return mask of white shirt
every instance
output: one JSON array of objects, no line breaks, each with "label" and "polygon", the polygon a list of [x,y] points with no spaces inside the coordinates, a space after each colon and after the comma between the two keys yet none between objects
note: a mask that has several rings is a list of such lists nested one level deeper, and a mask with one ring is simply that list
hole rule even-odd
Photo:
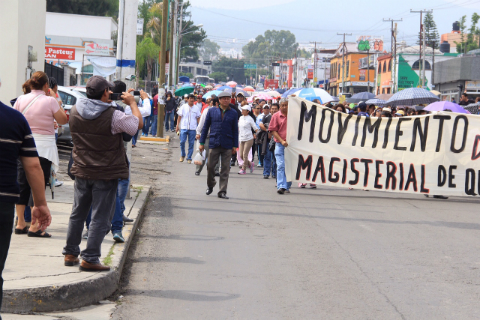
[{"label": "white shirt", "polygon": [[212,106],[208,106],[204,111],[201,116],[197,127],[196,132],[197,135],[201,135],[202,133],[202,132],[206,117],[207,114],[209,109],[213,108]]},{"label": "white shirt", "polygon": [[195,106],[190,107],[188,104],[183,104],[180,108],[177,113],[181,117],[180,128],[182,130],[196,130],[197,128],[197,119],[201,117],[201,114],[197,107]]},{"label": "white shirt", "polygon": [[[143,102],[138,105],[138,107],[142,117],[147,117],[151,115],[151,108],[150,99],[144,99]],[[132,111],[129,105],[128,104],[125,108],[125,114],[130,115],[132,115]]]},{"label": "white shirt", "polygon": [[244,116],[242,115],[239,120],[238,124],[239,132],[239,140],[242,141],[248,141],[253,139],[252,128],[256,133],[258,130],[258,128],[253,119],[250,115]]}]

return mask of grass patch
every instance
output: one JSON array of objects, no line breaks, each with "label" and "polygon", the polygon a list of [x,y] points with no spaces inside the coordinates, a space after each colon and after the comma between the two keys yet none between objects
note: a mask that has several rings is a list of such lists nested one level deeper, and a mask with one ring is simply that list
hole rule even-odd
[{"label": "grass patch", "polygon": [[113,245],[110,249],[109,253],[107,255],[103,260],[103,264],[109,266],[111,266],[112,261],[112,257],[114,254],[113,249],[114,251],[114,247]]}]

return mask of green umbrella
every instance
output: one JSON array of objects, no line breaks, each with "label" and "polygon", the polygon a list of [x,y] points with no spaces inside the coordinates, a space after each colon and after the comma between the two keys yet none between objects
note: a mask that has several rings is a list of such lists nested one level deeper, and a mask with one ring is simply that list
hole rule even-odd
[{"label": "green umbrella", "polygon": [[183,95],[192,93],[194,91],[194,87],[181,87],[175,91],[175,96],[183,96]]},{"label": "green umbrella", "polygon": [[206,86],[204,84],[200,84],[201,87],[205,88]]}]

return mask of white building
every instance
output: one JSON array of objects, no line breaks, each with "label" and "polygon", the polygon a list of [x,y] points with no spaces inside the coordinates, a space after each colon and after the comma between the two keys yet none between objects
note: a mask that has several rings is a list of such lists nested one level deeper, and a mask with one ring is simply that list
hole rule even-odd
[{"label": "white building", "polygon": [[232,48],[230,49],[220,49],[219,52],[220,56],[224,56],[228,58],[241,59],[243,58],[243,55],[241,51],[237,51],[236,49]]},{"label": "white building", "polygon": [[[85,85],[87,79],[94,74],[106,75],[97,72],[106,72],[103,69],[95,68],[89,60],[101,59],[102,66],[109,65],[104,69],[115,69],[114,41],[113,40],[118,27],[115,21],[110,17],[93,16],[47,12],[46,16],[45,35],[45,58],[46,62],[56,65],[63,65],[67,64],[72,67],[76,68],[77,80],[77,85]],[[83,66],[83,78],[81,77],[82,71]]]}]

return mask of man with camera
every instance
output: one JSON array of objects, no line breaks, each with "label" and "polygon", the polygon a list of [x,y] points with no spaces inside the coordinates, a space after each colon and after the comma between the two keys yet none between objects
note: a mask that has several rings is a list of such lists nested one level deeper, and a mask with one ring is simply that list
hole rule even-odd
[{"label": "man with camera", "polygon": [[[110,227],[115,208],[115,201],[119,179],[128,179],[129,173],[127,160],[122,137],[123,132],[133,136],[143,125],[143,120],[134,98],[131,94],[124,92],[121,97],[124,103],[130,106],[132,115],[128,115],[118,110],[111,104],[110,95],[114,84],[99,76],[93,76],[88,81],[86,87],[87,99],[79,99],[70,112],[70,119],[69,124],[74,145],[73,152],[73,164],[70,172],[75,176],[74,193],[74,200],[67,233],[66,245],[63,250],[66,265],[72,266],[78,264],[78,254],[83,258],[80,267],[81,271],[110,271],[109,267],[101,264],[99,259],[101,255],[101,244]],[[83,226],[89,212],[92,207],[92,213],[86,249],[81,252],[79,246],[81,242]]]}]

